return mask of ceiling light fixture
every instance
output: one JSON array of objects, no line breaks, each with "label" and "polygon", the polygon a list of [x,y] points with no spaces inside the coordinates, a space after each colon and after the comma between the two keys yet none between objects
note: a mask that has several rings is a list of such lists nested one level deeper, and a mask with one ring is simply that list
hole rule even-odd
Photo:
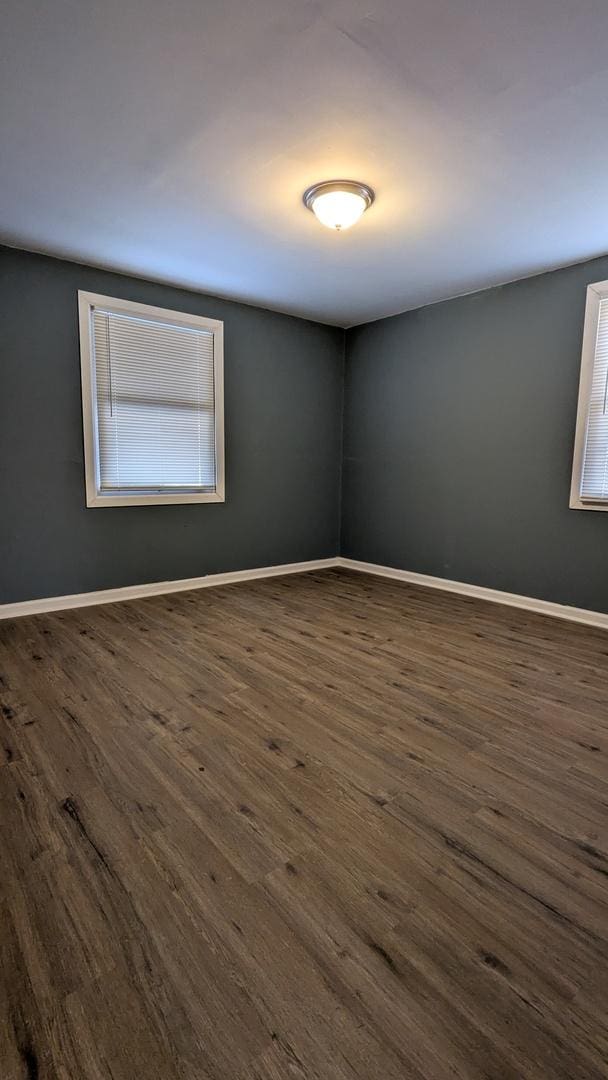
[{"label": "ceiling light fixture", "polygon": [[303,199],[305,206],[312,211],[320,222],[329,228],[339,231],[349,228],[356,223],[365,211],[372,205],[375,196],[373,190],[366,184],[344,180],[319,182],[304,191]]}]

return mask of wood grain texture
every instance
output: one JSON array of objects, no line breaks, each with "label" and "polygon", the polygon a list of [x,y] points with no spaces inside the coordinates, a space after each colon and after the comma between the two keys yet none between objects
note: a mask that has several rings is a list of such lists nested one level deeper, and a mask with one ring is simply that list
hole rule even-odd
[{"label": "wood grain texture", "polygon": [[606,760],[608,753],[608,634],[479,601],[341,571],[321,572],[17,620],[0,625],[0,812],[2,848],[0,891],[0,1074],[4,1080],[462,1080],[597,1080],[608,1075],[608,865]]}]

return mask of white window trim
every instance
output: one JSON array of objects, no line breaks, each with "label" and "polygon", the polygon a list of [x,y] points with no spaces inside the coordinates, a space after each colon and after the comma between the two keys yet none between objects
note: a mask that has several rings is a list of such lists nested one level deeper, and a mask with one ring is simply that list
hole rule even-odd
[{"label": "white window trim", "polygon": [[[82,392],[86,496],[86,507],[96,507],[204,503],[220,503],[225,501],[224,424],[223,335],[223,322],[199,316],[78,290]],[[92,309],[101,307],[112,312],[136,315],[161,322],[181,323],[191,328],[212,331],[214,338],[215,443],[216,457],[216,491],[203,493],[195,492],[146,494],[104,495],[99,491],[99,473],[95,367],[94,362]]]},{"label": "white window trim", "polygon": [[570,509],[608,511],[608,501],[593,501],[581,498],[581,486],[587,433],[588,417],[593,379],[600,306],[600,301],[608,297],[608,280],[590,284],[587,288],[577,415],[570,503]]}]

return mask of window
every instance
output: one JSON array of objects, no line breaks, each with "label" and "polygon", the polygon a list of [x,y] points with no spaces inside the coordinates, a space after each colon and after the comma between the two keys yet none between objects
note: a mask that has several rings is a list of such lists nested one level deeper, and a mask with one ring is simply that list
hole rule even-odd
[{"label": "window", "polygon": [[588,285],[587,294],[574,459],[570,506],[577,509],[608,510],[608,281]]},{"label": "window", "polygon": [[223,326],[221,322],[79,291],[79,305],[87,507],[224,501],[223,380]]}]

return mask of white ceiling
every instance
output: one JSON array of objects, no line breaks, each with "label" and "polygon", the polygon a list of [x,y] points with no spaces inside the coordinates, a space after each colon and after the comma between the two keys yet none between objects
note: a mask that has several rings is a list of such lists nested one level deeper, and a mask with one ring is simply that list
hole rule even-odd
[{"label": "white ceiling", "polygon": [[[0,84],[0,240],[177,283],[348,326],[608,250],[608,0],[159,0],[4,0]],[[301,193],[312,182],[342,176],[373,185],[378,200],[353,231],[337,234],[323,228],[301,203]]]}]

